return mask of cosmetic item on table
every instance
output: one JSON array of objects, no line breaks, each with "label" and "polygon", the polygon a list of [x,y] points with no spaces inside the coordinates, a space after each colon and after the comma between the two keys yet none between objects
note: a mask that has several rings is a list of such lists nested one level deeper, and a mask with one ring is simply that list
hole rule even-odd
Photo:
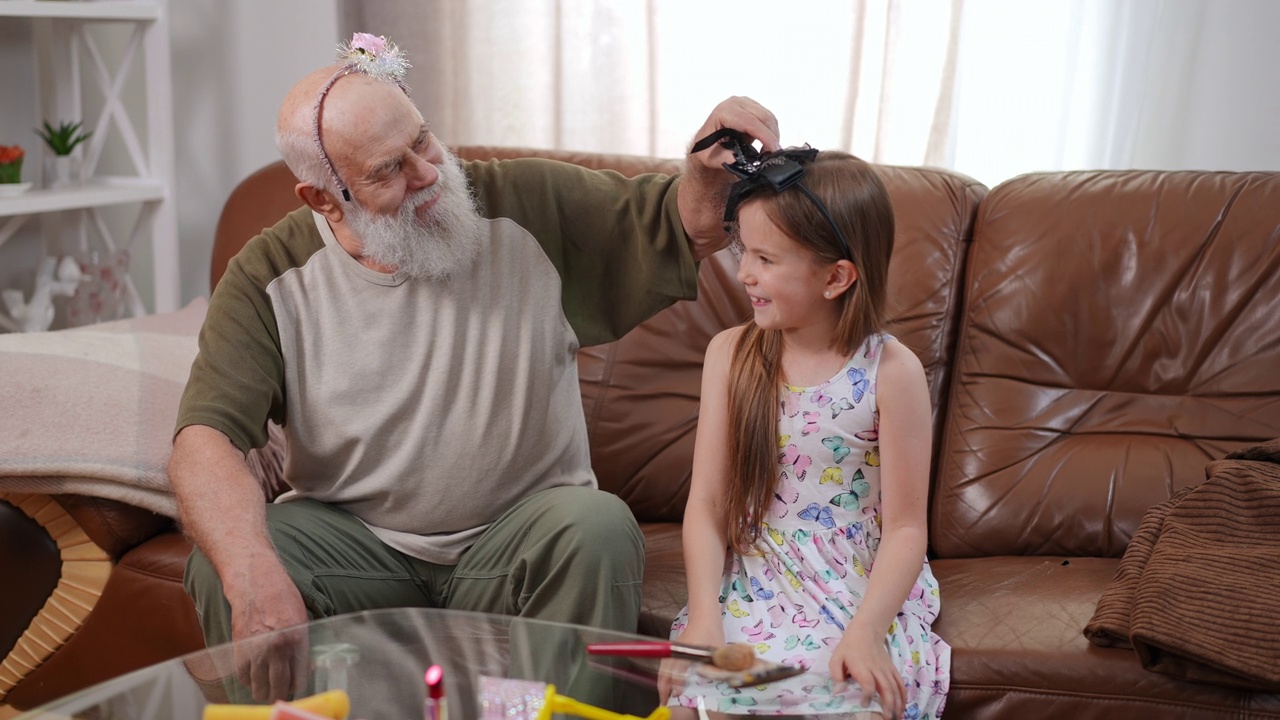
[{"label": "cosmetic item on table", "polygon": [[754,649],[751,645],[743,643],[735,643],[712,648],[703,646],[663,641],[644,641],[640,642],[613,642],[591,643],[586,646],[589,654],[637,657],[676,658],[710,663],[719,668],[732,671],[744,671],[750,669],[756,662]]},{"label": "cosmetic item on table", "polygon": [[301,708],[293,706],[283,701],[278,701],[271,706],[271,713],[268,720],[329,720],[326,716],[307,711]]},{"label": "cosmetic item on table", "polygon": [[722,682],[731,687],[746,687],[762,685],[801,674],[806,671],[803,667],[788,665],[757,658],[750,667],[740,670],[731,670],[708,664],[700,664],[695,668],[698,674],[711,680]]},{"label": "cosmetic item on table", "polygon": [[424,678],[426,689],[423,716],[424,720],[447,720],[447,711],[443,673],[443,668],[439,665],[432,665],[425,671]]},{"label": "cosmetic item on table", "polygon": [[550,720],[554,714],[571,715],[590,720],[670,720],[670,710],[666,707],[658,707],[645,718],[610,711],[558,694],[554,685],[531,681],[480,676],[479,693],[480,720]]},{"label": "cosmetic item on table", "polygon": [[[286,703],[288,705],[331,720],[345,720],[350,712],[350,700],[346,692],[339,690],[331,690]],[[203,720],[270,720],[275,707],[268,705],[209,704],[203,710]]]}]

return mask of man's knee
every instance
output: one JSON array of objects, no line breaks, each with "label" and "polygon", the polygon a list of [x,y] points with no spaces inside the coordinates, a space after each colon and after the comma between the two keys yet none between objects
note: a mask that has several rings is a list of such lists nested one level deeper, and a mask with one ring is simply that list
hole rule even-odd
[{"label": "man's knee", "polygon": [[582,560],[595,562],[612,572],[624,571],[629,568],[637,572],[642,571],[644,547],[643,536],[629,507],[617,496],[609,492],[585,488],[563,488],[563,501],[556,503],[553,521],[561,523],[567,540],[575,556]]}]

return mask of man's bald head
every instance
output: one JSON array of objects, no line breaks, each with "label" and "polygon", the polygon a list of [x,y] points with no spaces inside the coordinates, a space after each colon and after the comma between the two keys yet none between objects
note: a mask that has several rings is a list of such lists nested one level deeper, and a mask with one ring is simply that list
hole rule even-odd
[{"label": "man's bald head", "polygon": [[[339,193],[317,140],[316,130],[318,121],[325,152],[335,164],[334,150],[356,144],[361,133],[368,130],[367,121],[390,103],[411,103],[401,88],[393,83],[350,71],[334,79],[344,69],[344,65],[336,64],[320,68],[308,74],[289,91],[281,105],[277,120],[277,147],[286,164],[299,180],[336,195]],[[326,86],[330,86],[319,109],[316,103]]]}]

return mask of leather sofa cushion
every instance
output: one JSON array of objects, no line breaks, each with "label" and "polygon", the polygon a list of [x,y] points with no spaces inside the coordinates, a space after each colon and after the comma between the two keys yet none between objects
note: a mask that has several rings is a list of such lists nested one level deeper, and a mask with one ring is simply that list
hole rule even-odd
[{"label": "leather sofa cushion", "polygon": [[1022,176],[992,190],[979,210],[969,262],[965,312],[932,507],[931,540],[937,556],[950,558],[1032,554],[1119,557],[1147,510],[1181,488],[1203,481],[1206,463],[1243,446],[1280,436],[1280,253],[1276,252],[1275,209],[1280,203],[1280,174],[1163,172],[1062,173]]},{"label": "leather sofa cushion", "polygon": [[944,715],[964,718],[1001,717],[1069,718],[1144,717],[1200,719],[1246,717],[1251,712],[1280,713],[1280,696],[1248,693],[1221,687],[1183,682],[1143,669],[1133,651],[1093,646],[1081,632],[1094,610],[1099,596],[1115,573],[1119,561],[1111,558],[1042,557],[994,557],[933,561],[932,566],[942,591],[942,612],[932,628],[952,646],[952,684]]},{"label": "leather sofa cushion", "polygon": [[640,527],[645,539],[646,559],[643,583],[643,597],[638,629],[639,633],[665,639],[669,637],[672,621],[687,602],[687,590],[684,568],[681,523],[641,523]]}]

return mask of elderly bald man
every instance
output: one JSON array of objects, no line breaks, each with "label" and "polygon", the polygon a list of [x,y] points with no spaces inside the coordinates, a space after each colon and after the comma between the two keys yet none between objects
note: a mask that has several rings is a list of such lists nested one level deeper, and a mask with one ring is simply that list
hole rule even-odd
[{"label": "elderly bald man", "polygon": [[[612,341],[667,305],[696,294],[696,261],[725,246],[721,200],[735,178],[721,167],[728,150],[691,156],[681,176],[629,179],[541,159],[462,163],[434,136],[402,85],[403,57],[386,39],[357,34],[337,65],[315,70],[288,92],[278,117],[278,145],[304,205],[246,244],[214,291],[180,410],[169,470],[186,532],[196,544],[185,577],[210,645],[254,636],[326,616],[380,607],[425,606],[503,613],[631,631],[637,624],[643,566],[643,537],[623,501],[598,489],[590,464],[575,358],[579,346]],[[305,686],[305,661],[300,644],[281,641],[237,656],[240,679],[259,701],[285,697]],[[245,462],[245,453],[265,444],[271,420],[282,424],[288,445],[287,493],[269,506]],[[714,108],[697,137],[731,126],[777,149],[777,122],[770,112],[747,98],[730,98]]]}]

